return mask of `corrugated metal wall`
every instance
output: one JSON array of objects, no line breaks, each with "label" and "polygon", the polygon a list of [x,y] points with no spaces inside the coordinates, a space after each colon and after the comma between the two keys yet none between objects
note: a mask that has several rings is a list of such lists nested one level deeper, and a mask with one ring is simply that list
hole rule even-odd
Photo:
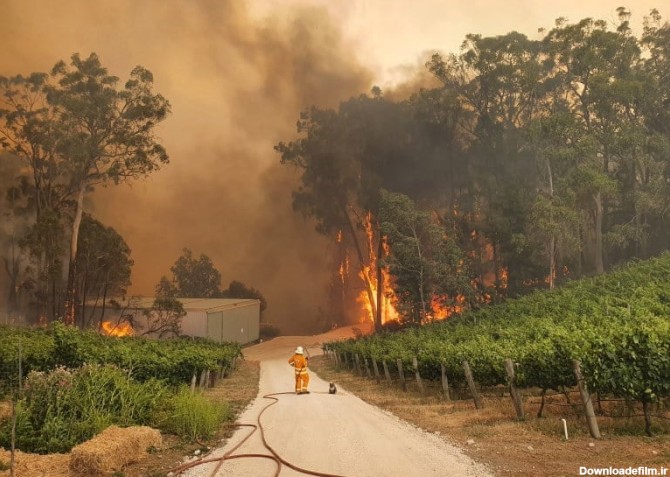
[{"label": "corrugated metal wall", "polygon": [[182,318],[181,327],[181,333],[187,335],[192,336],[203,337],[207,336],[208,325],[207,320],[207,312],[198,310],[186,310],[186,315]]},{"label": "corrugated metal wall", "polygon": [[247,302],[235,307],[227,308],[220,311],[207,312],[207,331],[206,336],[212,340],[221,341],[233,341],[245,344],[257,340],[259,336],[260,302]]}]

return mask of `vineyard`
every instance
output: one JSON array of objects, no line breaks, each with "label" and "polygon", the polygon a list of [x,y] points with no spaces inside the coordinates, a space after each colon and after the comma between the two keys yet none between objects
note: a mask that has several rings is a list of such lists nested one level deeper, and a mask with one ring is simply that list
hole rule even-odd
[{"label": "vineyard", "polygon": [[561,288],[548,292],[537,292],[522,298],[477,311],[466,312],[447,321],[393,333],[386,332],[341,342],[328,342],[323,350],[349,363],[369,360],[377,371],[378,364],[400,364],[399,373],[416,372],[423,378],[438,380],[444,375],[452,387],[466,386],[468,368],[481,386],[510,385],[510,379],[504,361],[510,358],[514,364],[514,386],[540,389],[543,395],[549,389],[560,391],[577,385],[574,367],[579,362],[584,385],[593,393],[642,404],[646,419],[646,432],[650,433],[650,404],[666,404],[670,394],[670,254],[665,254],[655,259],[632,263],[603,276],[575,281]]},{"label": "vineyard", "polygon": [[216,343],[201,339],[183,338],[168,340],[155,340],[131,337],[108,337],[56,323],[47,329],[0,328],[0,401],[7,398],[15,410],[14,419],[0,418],[0,447],[44,454],[69,451],[72,447],[93,437],[111,425],[125,426],[148,425],[189,440],[204,438],[213,434],[230,415],[227,403],[210,403],[196,390],[215,385],[216,379],[229,375],[241,353],[241,346],[236,343]]},{"label": "vineyard", "polygon": [[188,384],[194,376],[199,377],[208,371],[217,372],[231,365],[234,358],[241,354],[241,346],[236,343],[220,344],[203,339],[183,338],[168,340],[156,340],[133,337],[116,338],[79,330],[56,323],[51,329],[32,329],[0,327],[0,379],[0,394],[8,389],[19,376],[18,357],[20,352],[22,366],[21,373],[24,377],[31,371],[47,371],[59,366],[76,369],[84,364],[100,364],[113,365],[128,371],[135,380],[142,382],[152,378],[160,379],[171,385]]}]

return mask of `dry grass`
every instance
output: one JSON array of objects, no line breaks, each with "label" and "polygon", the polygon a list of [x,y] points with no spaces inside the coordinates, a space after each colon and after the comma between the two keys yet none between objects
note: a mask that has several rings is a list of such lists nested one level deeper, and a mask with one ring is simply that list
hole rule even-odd
[{"label": "dry grass", "polygon": [[[641,418],[620,419],[597,417],[603,438],[596,441],[590,437],[584,419],[577,417],[576,409],[566,403],[564,395],[552,396],[545,407],[543,419],[535,417],[539,408],[540,398],[524,393],[526,420],[518,422],[511,400],[504,389],[489,390],[484,397],[484,409],[476,410],[471,400],[444,401],[437,385],[430,383],[426,386],[426,393],[421,396],[415,381],[408,381],[408,392],[404,392],[397,386],[377,385],[374,380],[357,376],[353,372],[336,369],[327,358],[317,357],[310,361],[310,367],[324,379],[336,383],[362,399],[426,430],[443,436],[461,448],[475,460],[486,463],[499,475],[560,477],[579,475],[579,467],[614,467],[645,466],[659,469],[663,466],[670,469],[670,424],[662,419],[655,419],[656,428],[665,434],[650,438],[642,436],[644,428]],[[566,418],[570,438],[564,441],[561,418]],[[618,404],[606,403],[605,412],[616,413]],[[578,395],[573,395],[572,402],[578,402]]]}]

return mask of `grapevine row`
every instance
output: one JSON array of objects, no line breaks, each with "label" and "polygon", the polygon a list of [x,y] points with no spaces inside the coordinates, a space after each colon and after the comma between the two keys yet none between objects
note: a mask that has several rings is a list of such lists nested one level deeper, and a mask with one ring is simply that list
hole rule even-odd
[{"label": "grapevine row", "polygon": [[325,344],[325,350],[356,355],[380,362],[394,363],[399,359],[409,372],[412,368],[412,359],[417,357],[421,376],[439,380],[442,364],[446,367],[450,383],[463,384],[465,379],[462,363],[467,360],[479,382],[486,386],[503,385],[507,383],[503,360],[510,357],[516,364],[516,385],[557,390],[577,384],[571,367],[574,359],[581,361],[583,374],[588,388],[595,392],[647,403],[670,396],[670,280],[670,254],[665,254],[655,259],[630,264],[604,276],[576,281],[554,291],[534,293],[528,296],[477,311],[470,311],[446,321],[395,333],[382,332],[371,336]]},{"label": "grapevine row", "polygon": [[[223,367],[230,367],[232,362],[242,352],[239,343],[217,343],[203,339],[183,338],[164,340],[156,340],[133,337],[116,338],[79,330],[57,323],[49,329],[31,329],[0,327],[0,379],[15,379],[18,375],[18,357],[20,348],[22,372],[24,376],[31,371],[45,371],[60,366],[76,368],[84,364],[112,364],[129,371],[136,381],[145,381],[153,377],[173,384],[188,383],[194,374],[219,370]],[[0,391],[11,383],[0,383]]]}]

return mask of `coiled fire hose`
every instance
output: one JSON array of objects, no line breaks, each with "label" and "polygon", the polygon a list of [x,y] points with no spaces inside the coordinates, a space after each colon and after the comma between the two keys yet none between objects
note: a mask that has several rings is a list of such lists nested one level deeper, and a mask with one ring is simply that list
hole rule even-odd
[{"label": "coiled fire hose", "polygon": [[[225,460],[244,458],[263,458],[272,460],[276,462],[277,466],[274,477],[278,477],[281,471],[282,464],[298,472],[319,477],[347,477],[340,475],[321,472],[302,468],[285,460],[267,442],[261,420],[263,413],[271,406],[277,403],[280,399],[274,396],[290,394],[295,394],[291,392],[280,392],[267,394],[261,397],[274,401],[264,407],[257,417],[257,424],[236,424],[235,427],[250,427],[254,429],[236,445],[222,456],[214,458],[204,458],[197,461],[184,464],[171,470],[174,475],[178,475],[188,469],[208,463],[217,462],[217,464],[210,475],[210,477],[215,477]],[[265,454],[251,453],[233,455],[233,453],[247,441],[257,430],[260,430],[262,442],[264,446],[272,455]],[[316,392],[316,394],[328,394],[326,393]]]}]

